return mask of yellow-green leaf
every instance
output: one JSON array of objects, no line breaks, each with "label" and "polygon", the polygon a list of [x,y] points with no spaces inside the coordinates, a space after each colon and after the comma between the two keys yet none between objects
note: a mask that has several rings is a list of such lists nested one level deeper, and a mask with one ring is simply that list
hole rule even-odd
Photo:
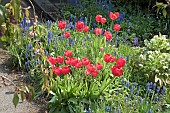
[{"label": "yellow-green leaf", "polygon": [[166,9],[163,9],[162,12],[164,17],[166,18],[167,13]]},{"label": "yellow-green leaf", "polygon": [[15,107],[16,109],[16,107],[19,102],[19,97],[17,93],[15,93],[13,97],[13,103]]},{"label": "yellow-green leaf", "polygon": [[21,93],[21,99],[22,101],[26,98],[25,97],[24,91],[21,91],[20,95]]},{"label": "yellow-green leaf", "polygon": [[29,17],[29,12],[27,8],[25,10],[25,14],[28,19]]},{"label": "yellow-green leaf", "polygon": [[156,6],[160,6],[165,5],[161,2],[156,2]]},{"label": "yellow-green leaf", "polygon": [[5,15],[4,10],[4,9],[2,5],[0,5],[0,26],[1,26],[5,19],[4,13]]},{"label": "yellow-green leaf", "polygon": [[18,22],[20,10],[20,0],[11,0],[12,10],[15,18]]}]

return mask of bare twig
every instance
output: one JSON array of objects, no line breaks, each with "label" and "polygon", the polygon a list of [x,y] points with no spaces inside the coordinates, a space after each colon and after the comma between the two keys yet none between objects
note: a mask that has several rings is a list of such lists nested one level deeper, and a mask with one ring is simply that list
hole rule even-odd
[{"label": "bare twig", "polygon": [[0,78],[1,76],[4,80],[5,79],[11,83],[12,83],[13,86],[16,87],[18,86],[11,80],[7,77],[3,75],[0,75]]},{"label": "bare twig", "polygon": [[32,0],[28,0],[32,6],[33,10],[34,15],[33,13],[35,19],[35,8],[32,2],[30,1]]}]

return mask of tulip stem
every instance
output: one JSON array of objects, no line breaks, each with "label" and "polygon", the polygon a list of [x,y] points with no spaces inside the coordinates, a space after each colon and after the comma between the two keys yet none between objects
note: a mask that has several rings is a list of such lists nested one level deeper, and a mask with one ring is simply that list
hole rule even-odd
[{"label": "tulip stem", "polygon": [[110,27],[110,33],[112,31],[113,27],[113,22],[112,20]]}]

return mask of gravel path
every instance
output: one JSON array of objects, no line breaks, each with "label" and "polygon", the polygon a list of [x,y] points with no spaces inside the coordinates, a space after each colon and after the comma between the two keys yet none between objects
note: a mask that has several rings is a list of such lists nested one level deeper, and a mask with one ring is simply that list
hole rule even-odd
[{"label": "gravel path", "polygon": [[[8,84],[4,85],[1,76],[0,78],[0,104],[1,102],[0,109],[0,113],[44,113],[41,109],[41,107],[40,107],[34,103],[29,103],[26,101],[22,102],[20,99],[19,103],[16,108],[14,106],[12,102],[14,92],[14,88],[7,80],[6,83]],[[8,69],[7,65],[6,67],[7,63],[9,67],[10,62],[9,61],[10,56],[9,55],[5,50],[0,47],[0,75],[6,76],[7,77],[15,83],[17,83],[18,78],[22,77],[23,76],[21,72],[20,73],[18,72],[14,72],[10,70],[12,69]]]}]

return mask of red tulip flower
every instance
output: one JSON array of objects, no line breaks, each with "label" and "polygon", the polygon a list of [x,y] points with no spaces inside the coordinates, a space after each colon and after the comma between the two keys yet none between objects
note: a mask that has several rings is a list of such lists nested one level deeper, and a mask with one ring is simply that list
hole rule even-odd
[{"label": "red tulip flower", "polygon": [[71,65],[71,58],[67,57],[67,60],[66,58],[65,62],[67,65]]},{"label": "red tulip flower", "polygon": [[114,12],[110,12],[109,17],[113,20],[117,20],[115,19],[119,18],[119,13],[118,12],[112,13]]},{"label": "red tulip flower", "polygon": [[104,60],[107,64],[108,63],[111,61],[112,56],[109,54],[105,54],[104,56]]},{"label": "red tulip flower", "polygon": [[98,72],[96,71],[94,71],[91,73],[93,77],[96,77],[98,74]]},{"label": "red tulip flower", "polygon": [[114,27],[114,31],[118,32],[121,28],[122,27],[118,24],[115,24]]},{"label": "red tulip flower", "polygon": [[54,67],[56,68],[53,68],[53,73],[57,75],[58,76],[60,76],[62,73],[62,68],[58,67]]},{"label": "red tulip flower", "polygon": [[115,62],[116,58],[115,56],[111,56],[111,58],[110,62]]},{"label": "red tulip flower", "polygon": [[70,38],[70,32],[65,32],[64,35],[65,38]]},{"label": "red tulip flower", "polygon": [[106,23],[106,18],[101,18],[101,23],[104,24]]},{"label": "red tulip flower", "polygon": [[90,73],[87,69],[84,71],[87,76],[91,74],[91,71]]},{"label": "red tulip flower", "polygon": [[80,32],[84,29],[84,23],[80,21],[79,20],[76,24],[76,29],[79,33]]},{"label": "red tulip flower", "polygon": [[101,22],[102,16],[103,15],[97,15],[96,18],[96,22]]},{"label": "red tulip flower", "polygon": [[123,58],[118,58],[118,61],[117,59],[116,64],[119,68],[124,67],[124,66],[126,62],[127,61]]},{"label": "red tulip flower", "polygon": [[102,28],[96,28],[95,27],[94,32],[96,35],[101,35],[102,33]]},{"label": "red tulip flower", "polygon": [[62,21],[59,21],[58,24],[58,28],[62,30],[63,29],[66,27],[66,22]]},{"label": "red tulip flower", "polygon": [[47,59],[47,60],[50,64],[55,65],[57,61],[57,58],[48,56]]},{"label": "red tulip flower", "polygon": [[71,58],[71,62],[70,62],[72,66],[76,66],[77,62],[78,64],[78,59],[76,58]]},{"label": "red tulip flower", "polygon": [[118,19],[120,15],[119,12],[114,12],[114,16],[115,14]]},{"label": "red tulip flower", "polygon": [[112,35],[109,31],[105,31],[104,35],[106,38],[106,40],[111,40],[112,39]]},{"label": "red tulip flower", "polygon": [[81,68],[82,66],[82,62],[78,62],[75,66],[77,68]]},{"label": "red tulip flower", "polygon": [[84,26],[84,27],[83,31],[86,32],[90,31],[89,30],[89,27],[88,26]]},{"label": "red tulip flower", "polygon": [[103,66],[101,63],[97,63],[96,66],[97,70],[102,70]]},{"label": "red tulip flower", "polygon": [[91,72],[95,71],[95,66],[93,64],[89,64],[87,69],[90,73]]},{"label": "red tulip flower", "polygon": [[62,74],[66,75],[67,74],[70,72],[70,68],[67,66],[63,66],[62,69]]},{"label": "red tulip flower", "polygon": [[64,53],[65,56],[67,57],[71,57],[72,55],[72,51],[70,50],[66,50]]},{"label": "red tulip flower", "polygon": [[111,69],[112,73],[114,76],[118,76],[118,77],[122,75],[123,71],[122,69],[117,66],[112,66]]},{"label": "red tulip flower", "polygon": [[82,58],[82,63],[85,67],[86,66],[90,63],[90,60],[87,58]]},{"label": "red tulip flower", "polygon": [[64,57],[60,56],[57,57],[57,61],[60,65],[61,64],[64,62]]}]

